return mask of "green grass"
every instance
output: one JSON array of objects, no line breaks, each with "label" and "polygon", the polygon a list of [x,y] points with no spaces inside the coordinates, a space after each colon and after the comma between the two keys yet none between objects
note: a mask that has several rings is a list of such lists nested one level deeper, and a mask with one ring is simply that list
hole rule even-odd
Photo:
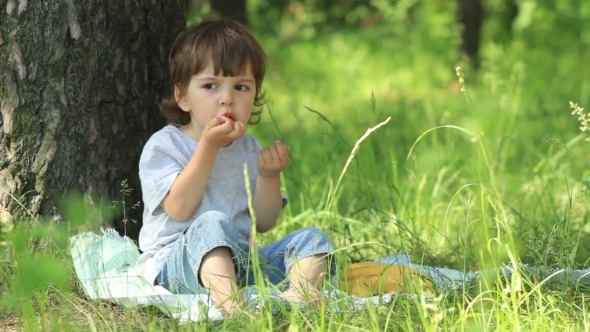
[{"label": "green grass", "polygon": [[[523,36],[504,48],[490,43],[483,48],[482,66],[477,74],[464,65],[466,92],[462,92],[455,70],[455,45],[452,36],[442,36],[443,42],[432,43],[423,31],[392,32],[379,26],[356,31],[336,32],[327,36],[281,42],[261,33],[260,38],[270,58],[270,68],[264,85],[269,102],[260,124],[248,130],[266,144],[280,138],[289,148],[293,158],[282,182],[290,200],[277,229],[260,237],[261,241],[271,241],[303,226],[318,226],[329,231],[339,249],[340,269],[351,262],[371,260],[381,256],[407,251],[416,262],[465,270],[482,270],[513,262],[557,268],[586,268],[590,257],[590,225],[588,219],[589,142],[585,142],[578,123],[568,106],[570,100],[590,108],[590,52],[583,48],[557,54],[558,37],[546,46],[528,44]],[[432,301],[400,297],[387,305],[329,314],[291,312],[273,320],[264,312],[260,317],[238,316],[219,323],[201,323],[182,326],[153,309],[126,309],[85,299],[76,282],[67,257],[67,237],[77,229],[54,224],[52,232],[21,228],[11,233],[19,250],[0,262],[0,290],[6,294],[0,301],[0,320],[16,319],[16,327],[29,331],[68,330],[124,331],[131,330],[243,330],[402,331],[515,331],[578,331],[590,329],[586,292],[575,285],[555,285],[519,270],[506,279],[498,275],[486,276],[455,292],[428,293]],[[390,121],[363,140],[348,169],[343,170],[357,141],[366,131],[390,117]],[[35,277],[40,263],[56,274]],[[66,264],[67,268],[51,270],[50,266]]]}]

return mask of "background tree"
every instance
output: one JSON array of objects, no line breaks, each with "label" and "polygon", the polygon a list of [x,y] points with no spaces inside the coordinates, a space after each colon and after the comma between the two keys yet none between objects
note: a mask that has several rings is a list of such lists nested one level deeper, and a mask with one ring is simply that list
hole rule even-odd
[{"label": "background tree", "polygon": [[478,56],[480,44],[481,32],[484,16],[484,7],[480,0],[458,0],[458,11],[459,21],[462,25],[461,32],[461,51],[471,59],[474,66],[478,67]]},{"label": "background tree", "polygon": [[211,2],[211,9],[217,14],[222,17],[238,21],[247,25],[248,25],[247,13],[246,8],[246,0],[216,0]]},{"label": "background tree", "polygon": [[512,34],[512,26],[514,21],[518,14],[518,7],[514,0],[506,0],[498,1],[493,8],[485,8],[483,0],[458,0],[458,20],[460,24],[461,34],[461,44],[460,51],[470,59],[476,69],[479,65],[479,51],[481,44],[483,23],[486,17],[495,16],[500,23],[499,31],[496,31],[496,38],[493,38],[498,42],[507,42],[510,38]]},{"label": "background tree", "polygon": [[[141,200],[137,171],[141,148],[151,134],[165,123],[156,105],[167,86],[167,53],[173,38],[185,25],[185,0],[108,0],[79,0],[33,1],[0,0],[0,138],[0,209],[4,218],[22,218],[30,215],[58,219],[62,216],[61,201],[73,194],[82,195],[87,206],[108,206],[121,199],[121,183],[126,179],[132,191],[128,197],[128,207]],[[138,225],[122,225],[120,215],[116,221],[117,230],[137,235]],[[136,209],[126,216],[139,220],[141,209]]]}]

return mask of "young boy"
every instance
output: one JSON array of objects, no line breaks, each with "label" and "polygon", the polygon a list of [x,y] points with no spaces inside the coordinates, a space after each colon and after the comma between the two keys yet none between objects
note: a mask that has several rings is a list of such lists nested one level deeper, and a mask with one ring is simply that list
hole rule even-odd
[{"label": "young boy", "polygon": [[[161,108],[169,124],[151,137],[143,148],[139,169],[145,207],[139,241],[148,278],[176,293],[193,293],[209,292],[217,305],[232,313],[240,307],[242,299],[236,295],[239,287],[254,284],[249,255],[251,220],[244,175],[244,163],[248,171],[257,231],[263,233],[274,227],[280,212],[287,202],[285,195],[280,191],[280,174],[289,165],[289,150],[279,141],[263,149],[257,139],[245,134],[246,124],[255,124],[251,117],[261,114],[253,107],[263,105],[262,83],[266,68],[266,56],[260,45],[247,29],[239,23],[227,20],[215,20],[188,27],[177,38],[171,49],[169,57],[173,96],[162,101]],[[289,286],[281,295],[284,299],[297,302],[318,300],[321,296],[319,289],[328,268],[326,256],[334,250],[328,235],[315,228],[305,228],[291,234],[279,241],[257,249],[263,275],[275,285],[287,279]]]}]

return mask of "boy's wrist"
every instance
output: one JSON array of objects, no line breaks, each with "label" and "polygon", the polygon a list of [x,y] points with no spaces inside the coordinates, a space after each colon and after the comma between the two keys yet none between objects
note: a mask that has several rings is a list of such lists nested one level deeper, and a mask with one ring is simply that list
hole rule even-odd
[{"label": "boy's wrist", "polygon": [[217,146],[216,144],[212,144],[212,143],[205,139],[202,139],[197,146],[197,150],[203,151],[203,153],[210,154],[217,154],[217,153],[221,148],[221,146]]},{"label": "boy's wrist", "polygon": [[257,179],[257,188],[267,188],[264,190],[267,190],[271,188],[276,188],[276,189],[280,188],[280,172],[279,174],[270,176],[268,175],[259,175]]},{"label": "boy's wrist", "polygon": [[279,180],[280,182],[280,173],[281,173],[280,171],[276,173],[259,173],[258,178],[260,178],[266,180]]}]

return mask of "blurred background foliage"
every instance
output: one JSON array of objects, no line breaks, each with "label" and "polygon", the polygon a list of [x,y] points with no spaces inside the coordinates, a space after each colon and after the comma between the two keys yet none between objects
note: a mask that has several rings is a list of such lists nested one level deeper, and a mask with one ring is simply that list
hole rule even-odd
[{"label": "blurred background foliage", "polygon": [[222,16],[237,19],[249,25],[259,34],[270,34],[282,40],[307,39],[337,31],[355,30],[378,25],[391,37],[406,35],[412,30],[419,30],[419,35],[428,40],[439,40],[442,45],[453,41],[458,29],[462,30],[461,24],[466,24],[469,30],[477,30],[479,25],[483,25],[482,44],[490,42],[508,42],[514,39],[526,42],[527,46],[587,46],[590,42],[590,3],[582,0],[461,0],[452,1],[436,0],[257,0],[220,1],[189,0],[189,21],[193,22],[208,16]]},{"label": "blurred background foliage", "polygon": [[[433,80],[435,84],[447,84],[454,79],[454,66],[462,65],[469,83],[489,83],[498,89],[512,75],[520,75],[528,90],[536,94],[534,104],[527,104],[523,110],[534,109],[534,116],[562,108],[566,99],[575,98],[582,104],[587,100],[590,87],[586,80],[571,79],[581,73],[588,73],[590,36],[590,2],[579,0],[445,0],[261,0],[215,1],[214,7],[209,1],[191,0],[188,14],[190,24],[210,16],[221,16],[237,18],[248,24],[262,40],[276,65],[287,65],[286,56],[298,56],[298,66],[311,67],[322,59],[313,58],[320,47],[314,41],[332,43],[333,61],[340,61],[346,47],[362,49],[374,56],[390,55],[396,69],[408,68],[409,60],[416,67],[423,66],[428,69],[425,74],[412,72],[408,80]],[[299,54],[292,54],[292,50],[281,52],[293,44],[308,45],[311,49]],[[355,58],[338,66],[339,71],[354,71]],[[391,72],[375,70],[375,79],[387,79]],[[380,63],[377,59],[366,58],[360,66],[372,66],[369,62]],[[490,73],[494,69],[507,77],[496,77],[496,82]],[[431,71],[429,61],[435,61],[439,70]],[[538,68],[546,68],[531,75],[526,72]],[[476,72],[481,63],[485,65],[481,71]],[[578,95],[572,95],[572,91],[579,91]],[[322,72],[322,68],[315,68],[317,72]],[[409,90],[417,87],[409,85]],[[442,67],[445,73],[439,73]]]}]

